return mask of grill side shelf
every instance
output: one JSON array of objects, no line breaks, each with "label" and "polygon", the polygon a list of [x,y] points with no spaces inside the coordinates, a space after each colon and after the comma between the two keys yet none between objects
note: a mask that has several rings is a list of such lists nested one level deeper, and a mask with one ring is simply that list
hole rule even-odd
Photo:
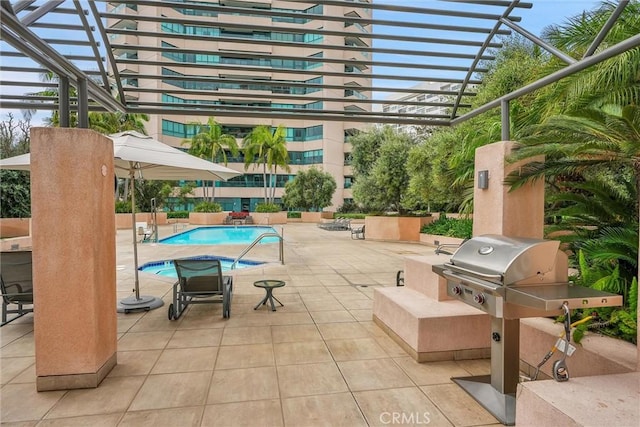
[{"label": "grill side shelf", "polygon": [[564,302],[568,303],[570,309],[592,308],[599,307],[622,306],[623,301],[620,295],[575,285],[568,283],[555,283],[557,284],[512,286],[506,287],[505,302],[511,304],[548,311],[554,311],[559,310]]}]

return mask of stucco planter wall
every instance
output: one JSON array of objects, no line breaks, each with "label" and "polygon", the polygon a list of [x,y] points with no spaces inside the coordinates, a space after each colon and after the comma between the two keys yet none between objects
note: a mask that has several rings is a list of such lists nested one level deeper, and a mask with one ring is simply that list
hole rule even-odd
[{"label": "stucco planter wall", "polygon": [[375,216],[367,216],[365,219],[366,235],[366,239],[377,240],[404,241],[420,241],[420,231],[423,226],[432,222],[436,218],[432,217],[397,217]]},{"label": "stucco planter wall", "polygon": [[420,242],[424,244],[436,247],[443,244],[460,245],[464,240],[464,239],[432,234],[420,233]]},{"label": "stucco planter wall", "polygon": [[0,238],[9,238],[25,236],[30,236],[30,230],[31,218],[0,218]]},{"label": "stucco planter wall", "polygon": [[302,222],[309,223],[320,223],[324,219],[329,219],[333,218],[333,212],[301,212],[301,218]]},{"label": "stucco planter wall", "polygon": [[224,219],[228,216],[227,212],[206,213],[204,212],[189,212],[189,223],[193,225],[221,225],[224,223]]},{"label": "stucco planter wall", "polygon": [[259,225],[285,224],[287,223],[287,211],[282,211],[280,212],[273,212],[267,213],[251,212],[254,224]]},{"label": "stucco planter wall", "polygon": [[[132,227],[132,217],[131,213],[116,213],[116,229],[126,229]],[[140,212],[136,214],[136,222],[147,222],[147,224],[152,224],[152,214],[147,212]],[[156,217],[158,225],[164,225],[168,224],[167,216],[167,212],[157,212]]]}]

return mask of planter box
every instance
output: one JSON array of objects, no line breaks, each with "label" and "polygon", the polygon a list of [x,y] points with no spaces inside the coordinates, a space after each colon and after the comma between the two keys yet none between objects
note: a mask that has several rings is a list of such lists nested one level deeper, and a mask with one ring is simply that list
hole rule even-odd
[{"label": "planter box", "polygon": [[[116,229],[127,229],[132,227],[132,217],[131,213],[116,213],[115,217]],[[136,214],[136,222],[147,222],[147,224],[152,224],[152,214],[150,213],[141,212]],[[157,212],[156,215],[158,225],[164,225],[168,224],[167,216],[167,212]]]},{"label": "planter box", "polygon": [[225,219],[229,214],[226,212],[206,213],[202,212],[189,212],[189,223],[193,225],[222,225]]},{"label": "planter box", "polygon": [[420,233],[420,242],[427,245],[436,247],[443,244],[450,245],[461,245],[464,239],[432,234]]},{"label": "planter box", "polygon": [[287,211],[282,211],[280,212],[265,213],[251,212],[252,219],[255,225],[262,225],[283,224],[287,224]]},{"label": "planter box", "polygon": [[307,223],[320,223],[324,219],[329,219],[333,218],[333,212],[301,212],[301,218],[302,222]]},{"label": "planter box", "polygon": [[0,238],[9,238],[25,236],[30,236],[30,230],[31,218],[0,218]]},{"label": "planter box", "polygon": [[366,235],[366,239],[377,240],[402,241],[420,241],[420,231],[423,226],[434,221],[435,217],[396,217],[374,216],[367,216],[365,219]]}]

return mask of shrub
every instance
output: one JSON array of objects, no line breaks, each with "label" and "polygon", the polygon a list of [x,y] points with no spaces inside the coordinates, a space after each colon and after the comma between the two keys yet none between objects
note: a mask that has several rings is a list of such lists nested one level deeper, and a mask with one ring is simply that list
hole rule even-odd
[{"label": "shrub", "polygon": [[473,224],[471,219],[458,219],[448,218],[442,213],[439,219],[431,223],[426,225],[421,228],[421,233],[424,233],[466,239],[472,237],[472,232]]},{"label": "shrub", "polygon": [[115,212],[118,213],[131,213],[131,202],[129,201],[116,201],[115,204]]},{"label": "shrub", "polygon": [[361,213],[334,213],[334,218],[358,219],[365,219],[366,215],[367,214]]},{"label": "shrub", "polygon": [[272,213],[279,212],[281,211],[281,207],[277,204],[273,203],[258,203],[256,206],[256,212],[261,213]]},{"label": "shrub", "polygon": [[301,218],[302,214],[302,212],[296,211],[290,211],[288,212],[287,213],[287,218],[293,218],[291,219]]},{"label": "shrub", "polygon": [[189,216],[189,211],[169,211],[171,212],[167,212],[167,218],[170,219],[179,219],[188,218]]},{"label": "shrub", "polygon": [[222,208],[220,204],[213,202],[201,202],[194,207],[194,212],[214,213],[223,211],[222,210]]}]

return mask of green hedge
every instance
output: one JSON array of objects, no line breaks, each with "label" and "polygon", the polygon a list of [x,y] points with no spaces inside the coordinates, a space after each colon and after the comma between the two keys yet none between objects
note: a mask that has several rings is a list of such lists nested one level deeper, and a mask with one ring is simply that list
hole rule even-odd
[{"label": "green hedge", "polygon": [[302,214],[302,212],[298,211],[290,211],[288,212],[287,213],[287,218],[296,219],[297,219],[301,218]]},{"label": "green hedge", "polygon": [[270,213],[279,212],[282,210],[280,206],[280,205],[275,204],[271,203],[258,203],[255,208],[256,212],[261,213]]},{"label": "green hedge", "polygon": [[472,237],[472,230],[473,226],[472,219],[461,219],[447,218],[443,213],[439,219],[421,228],[421,233],[431,234],[464,239]]},{"label": "green hedge", "polygon": [[353,219],[365,219],[366,215],[368,214],[360,213],[334,213],[334,219],[340,218]]},{"label": "green hedge", "polygon": [[220,204],[213,202],[201,202],[194,207],[194,212],[214,213],[221,212],[222,208]]},{"label": "green hedge", "polygon": [[181,219],[188,218],[189,216],[189,211],[169,211],[171,212],[167,212],[167,218],[170,219]]}]

